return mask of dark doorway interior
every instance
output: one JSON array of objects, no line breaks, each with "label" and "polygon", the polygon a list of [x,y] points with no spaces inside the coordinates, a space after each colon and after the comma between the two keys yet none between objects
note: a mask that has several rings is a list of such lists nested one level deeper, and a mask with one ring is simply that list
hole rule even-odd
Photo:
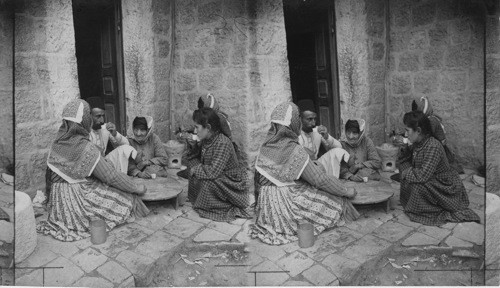
[{"label": "dark doorway interior", "polygon": [[80,93],[82,99],[99,96],[104,99],[106,114],[106,120],[115,123],[118,129],[123,135],[126,131],[125,122],[125,108],[122,66],[123,61],[122,57],[120,12],[120,2],[116,0],[73,0],[73,11],[77,62]]},{"label": "dark doorway interior", "polygon": [[294,103],[307,99],[313,101],[318,117],[318,123],[327,127],[330,134],[336,138],[340,138],[340,99],[338,93],[338,86],[335,35],[333,1],[321,0],[290,0],[284,2],[284,9],[287,44],[292,94]]}]

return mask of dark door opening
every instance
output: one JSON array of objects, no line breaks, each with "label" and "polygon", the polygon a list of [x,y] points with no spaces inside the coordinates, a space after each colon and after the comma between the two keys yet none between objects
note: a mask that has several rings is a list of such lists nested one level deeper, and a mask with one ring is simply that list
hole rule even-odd
[{"label": "dark door opening", "polygon": [[292,95],[294,104],[306,99],[312,100],[318,115],[317,123],[326,126],[330,134],[338,139],[341,133],[340,102],[338,86],[336,45],[334,32],[335,25],[333,1],[321,0],[310,1],[298,0],[284,1],[284,13]]},{"label": "dark door opening", "polygon": [[125,135],[126,131],[123,69],[121,29],[121,9],[119,0],[72,0],[75,34],[76,53],[80,93],[82,100],[91,97],[102,97],[105,103],[106,121],[115,123],[118,131]]}]

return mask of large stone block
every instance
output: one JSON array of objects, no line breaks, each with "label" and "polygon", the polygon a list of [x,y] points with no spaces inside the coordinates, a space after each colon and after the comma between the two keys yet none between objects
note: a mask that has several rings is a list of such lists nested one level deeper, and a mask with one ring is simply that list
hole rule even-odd
[{"label": "large stone block", "polygon": [[197,87],[196,73],[192,72],[181,72],[176,74],[176,85],[178,90],[181,91],[190,91]]},{"label": "large stone block", "polygon": [[215,1],[217,2],[206,3],[208,4],[200,5],[198,8],[198,20],[200,24],[204,24],[213,22],[221,20],[222,12],[222,8],[221,1]]},{"label": "large stone block", "polygon": [[412,22],[414,26],[417,26],[429,24],[434,22],[436,13],[436,7],[435,2],[429,2],[424,4],[423,4],[412,8]]},{"label": "large stone block", "polygon": [[419,30],[415,31],[410,31],[409,36],[408,49],[413,50],[418,50],[427,48],[428,44],[427,33],[425,30]]},{"label": "large stone block", "polygon": [[500,23],[498,17],[494,17],[490,16],[486,18],[486,54],[496,54],[500,53],[500,35],[499,31]]},{"label": "large stone block", "polygon": [[392,31],[390,34],[390,48],[391,52],[397,52],[404,51],[408,48],[409,38],[409,33],[407,33],[407,31],[402,32],[398,32]]},{"label": "large stone block", "polygon": [[247,15],[246,1],[238,0],[237,1],[233,0],[223,0],[223,10],[224,16],[227,20],[229,18],[234,18],[243,17]]},{"label": "large stone block", "polygon": [[176,15],[179,20],[180,26],[184,26],[194,24],[196,17],[195,19],[197,1],[193,0],[174,0],[175,2],[176,8],[175,6]]},{"label": "large stone block", "polygon": [[381,38],[384,36],[385,24],[383,20],[379,19],[371,19],[367,22],[366,26],[367,25],[366,29],[367,31],[367,35],[372,37]]},{"label": "large stone block", "polygon": [[158,43],[158,53],[159,57],[163,58],[167,58],[170,54],[171,48],[170,41],[166,40],[159,40]]},{"label": "large stone block", "polygon": [[470,41],[471,37],[471,30],[472,24],[470,19],[461,19],[451,22],[450,26],[450,32],[453,45],[454,44],[458,44],[467,43]]},{"label": "large stone block", "polygon": [[438,87],[438,74],[435,72],[418,72],[414,77],[414,91],[418,93],[424,93],[424,94],[436,92]]},{"label": "large stone block", "polygon": [[441,68],[443,65],[443,57],[444,53],[443,49],[437,48],[430,48],[429,51],[424,52],[422,56],[423,62],[423,67],[425,70],[429,69],[433,69],[432,70]]},{"label": "large stone block", "polygon": [[443,73],[441,76],[441,91],[446,92],[456,92],[465,90],[467,82],[467,76],[466,72],[451,72],[447,73]]},{"label": "large stone block", "polygon": [[386,1],[382,0],[374,0],[370,1],[366,1],[365,3],[366,7],[367,15],[370,19],[372,17],[383,18],[385,15],[385,8]]},{"label": "large stone block", "polygon": [[46,32],[47,34],[46,51],[50,53],[58,53],[70,55],[73,54],[74,56],[75,46],[75,41],[73,23],[69,23],[58,20],[52,18],[47,24],[47,28]]},{"label": "large stone block", "polygon": [[224,71],[219,69],[215,70],[207,70],[200,72],[199,79],[199,84],[200,88],[205,90],[208,91],[212,91],[221,89],[223,85],[224,81]]},{"label": "large stone block", "polygon": [[449,41],[448,38],[448,26],[442,23],[438,23],[437,25],[432,28],[428,31],[429,37],[429,41],[431,46],[434,46],[447,45]]},{"label": "large stone block", "polygon": [[469,67],[471,63],[473,56],[473,49],[468,45],[458,45],[456,46],[452,46],[448,48],[447,53],[445,57],[445,65],[448,67],[454,67],[452,68],[461,67]]},{"label": "large stone block", "polygon": [[158,14],[161,14],[166,16],[170,16],[170,6],[172,2],[173,1],[154,0],[152,0],[152,4],[153,10],[154,11]]},{"label": "large stone block", "polygon": [[204,67],[205,60],[204,59],[204,52],[201,50],[190,50],[186,51],[183,58],[184,58],[183,68],[186,69],[195,69],[193,68],[199,69]]},{"label": "large stone block", "polygon": [[403,53],[400,55],[398,63],[399,63],[398,67],[398,71],[406,72],[411,71],[417,71],[421,69],[419,69],[420,63],[419,54],[410,52],[406,53]]},{"label": "large stone block", "polygon": [[441,1],[436,1],[437,5],[437,18],[440,20],[448,20],[457,18],[459,16],[458,12],[458,8],[457,1],[455,0],[439,0]]},{"label": "large stone block", "polygon": [[496,59],[497,58],[488,57],[486,60],[486,88],[490,90],[499,88],[500,86],[500,60]]},{"label": "large stone block", "polygon": [[247,47],[242,45],[240,46],[234,46],[231,54],[231,64],[234,65],[243,65],[247,63]]},{"label": "large stone block", "polygon": [[405,94],[410,92],[412,83],[411,82],[411,77],[408,75],[402,74],[398,74],[400,75],[393,75],[391,80],[392,92],[396,94]]},{"label": "large stone block", "polygon": [[406,27],[410,24],[411,16],[411,1],[407,0],[390,0],[389,5],[391,12],[390,11],[391,22],[394,25],[398,28],[402,28]]},{"label": "large stone block", "polygon": [[[377,63],[373,61],[369,63],[368,72],[368,80],[370,84],[377,84],[384,83],[385,81],[385,77],[386,73],[385,64],[383,63]],[[362,77],[361,75],[357,76],[359,77],[358,79]],[[357,73],[361,73],[363,72],[359,72]]]},{"label": "large stone block", "polygon": [[385,54],[385,46],[383,43],[379,42],[375,42],[372,44],[371,59],[377,61],[378,61],[383,59]]},{"label": "large stone block", "polygon": [[40,95],[38,95],[32,91],[22,90],[15,90],[15,103],[16,123],[24,123],[28,122],[39,121],[42,119],[41,110],[42,109]]},{"label": "large stone block", "polygon": [[246,70],[242,69],[231,69],[233,70],[229,70],[229,73],[227,81],[227,88],[239,90],[240,89],[244,89],[248,87],[248,74]]},{"label": "large stone block", "polygon": [[229,61],[229,49],[226,47],[215,47],[215,48],[209,51],[208,52],[207,58],[208,58],[209,65],[211,68],[218,67],[226,67]]}]

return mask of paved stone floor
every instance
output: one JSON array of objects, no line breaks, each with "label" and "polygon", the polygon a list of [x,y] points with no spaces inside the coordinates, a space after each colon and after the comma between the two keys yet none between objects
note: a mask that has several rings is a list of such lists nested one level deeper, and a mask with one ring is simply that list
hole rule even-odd
[{"label": "paved stone floor", "polygon": [[[245,245],[245,250],[252,258],[252,267],[247,267],[256,271],[284,270],[289,272],[260,275],[257,286],[297,286],[340,285],[351,282],[353,276],[365,263],[382,255],[390,248],[396,246],[405,248],[444,247],[452,247],[464,250],[482,247],[484,236],[484,224],[468,223],[455,224],[450,223],[439,227],[424,226],[410,221],[403,211],[397,200],[394,209],[387,213],[380,207],[361,207],[362,218],[341,228],[329,230],[318,237],[313,247],[305,249],[299,248],[297,243],[292,243],[282,246],[269,246],[255,239],[250,239],[247,233],[252,220],[239,219],[230,223],[222,223],[200,218],[188,202],[176,211],[169,201],[149,203],[152,213],[147,217],[119,227],[110,232],[106,243],[94,246],[89,239],[68,243],[58,241],[49,236],[39,235],[37,248],[28,258],[15,267],[46,267],[46,269],[16,269],[16,285],[24,285],[112,287],[125,287],[148,284],[143,281],[147,273],[155,267],[155,263],[164,255],[182,245],[190,245],[194,247],[203,245],[238,244]],[[473,209],[483,218],[484,214],[484,188],[476,186],[469,180],[473,171],[468,171],[463,177]],[[389,180],[388,175],[384,175],[384,181],[394,188],[396,198],[399,199],[399,184]],[[244,282],[251,286],[256,284],[251,282]],[[220,286],[228,286],[221,282]],[[41,216],[38,221],[47,216]]]},{"label": "paved stone floor", "polygon": [[0,181],[0,207],[4,212],[8,214],[8,219],[0,220],[0,285],[12,285],[14,280],[12,270],[8,269],[13,267],[13,246],[14,228],[13,223],[14,215],[14,209],[13,186],[7,185]]}]

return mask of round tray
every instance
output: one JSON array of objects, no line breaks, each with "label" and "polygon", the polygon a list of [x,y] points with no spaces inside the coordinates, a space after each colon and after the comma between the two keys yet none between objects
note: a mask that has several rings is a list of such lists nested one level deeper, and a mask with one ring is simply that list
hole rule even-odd
[{"label": "round tray", "polygon": [[186,181],[180,181],[170,177],[161,177],[154,179],[150,179],[134,178],[134,181],[138,184],[144,184],[147,188],[147,192],[143,195],[141,197],[143,201],[152,201],[165,200],[177,197],[181,192],[187,189],[187,185]]},{"label": "round tray", "polygon": [[394,188],[387,184],[379,182],[358,183],[349,181],[345,183],[345,187],[352,187],[356,189],[357,193],[356,197],[350,201],[351,203],[361,205],[381,203],[386,201],[394,195]]}]

